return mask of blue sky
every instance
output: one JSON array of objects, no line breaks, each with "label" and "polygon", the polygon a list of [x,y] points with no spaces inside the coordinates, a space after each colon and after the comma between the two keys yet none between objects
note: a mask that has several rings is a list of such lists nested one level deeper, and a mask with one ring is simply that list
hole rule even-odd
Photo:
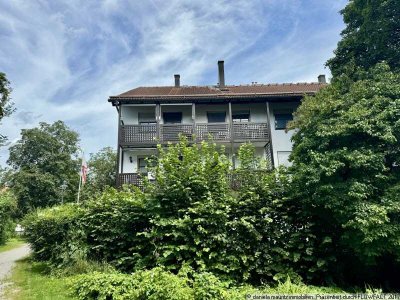
[{"label": "blue sky", "polygon": [[[332,56],[344,25],[339,12],[346,4],[347,0],[243,0],[231,1],[209,0],[196,1],[160,0],[105,1],[51,0],[24,1],[20,0],[0,0],[0,71],[6,73],[13,87],[12,97],[17,110],[12,116],[4,120],[0,128],[1,132],[9,136],[10,146],[17,140],[21,129],[37,126],[40,121],[51,122],[61,119],[80,134],[82,146],[86,153],[94,152],[105,146],[116,147],[117,117],[115,109],[107,102],[108,96],[118,94],[138,86],[173,85],[173,74],[181,73],[181,83],[187,85],[211,85],[217,83],[217,60],[225,60],[225,75],[227,84],[299,82],[314,82],[319,74],[330,74],[323,64]],[[8,147],[1,147],[0,152],[0,162],[3,166],[8,156]]]}]

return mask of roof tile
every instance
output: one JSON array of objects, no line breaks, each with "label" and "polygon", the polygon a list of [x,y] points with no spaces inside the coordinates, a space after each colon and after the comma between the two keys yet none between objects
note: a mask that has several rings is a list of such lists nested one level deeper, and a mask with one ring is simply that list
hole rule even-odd
[{"label": "roof tile", "polygon": [[249,85],[227,86],[222,89],[215,86],[183,86],[179,87],[169,86],[143,87],[139,87],[128,91],[115,97],[157,97],[180,96],[225,95],[230,96],[228,95],[261,94],[271,94],[294,93],[314,93],[327,84],[313,83],[301,83],[289,84],[283,83],[285,84],[255,84]]}]

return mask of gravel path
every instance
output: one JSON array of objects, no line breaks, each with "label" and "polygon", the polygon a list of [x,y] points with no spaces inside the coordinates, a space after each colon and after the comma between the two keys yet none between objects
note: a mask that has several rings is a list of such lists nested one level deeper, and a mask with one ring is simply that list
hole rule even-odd
[{"label": "gravel path", "polygon": [[0,254],[0,299],[2,299],[2,294],[4,287],[8,284],[4,282],[4,281],[11,270],[15,261],[25,257],[30,253],[30,249],[28,245],[27,244],[8,251],[2,252]]}]

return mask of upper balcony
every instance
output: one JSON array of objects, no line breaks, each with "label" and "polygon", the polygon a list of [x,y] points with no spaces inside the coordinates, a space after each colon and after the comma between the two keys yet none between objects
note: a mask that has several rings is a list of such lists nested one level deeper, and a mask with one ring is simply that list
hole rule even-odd
[{"label": "upper balcony", "polygon": [[119,131],[119,144],[122,146],[138,147],[153,146],[159,143],[164,144],[171,142],[178,142],[181,135],[186,137],[189,142],[196,142],[204,140],[211,140],[222,143],[254,141],[266,142],[270,140],[270,129],[268,123],[268,118],[265,104],[258,104],[236,105],[226,104],[212,105],[214,104],[202,105],[171,105],[147,106],[143,105],[127,106],[121,106],[121,119]]},{"label": "upper balcony", "polygon": [[126,125],[121,125],[120,134],[120,144],[125,146],[133,144],[155,144],[160,143],[175,142],[179,141],[179,136],[182,135],[192,142],[210,139],[217,142],[226,142],[265,141],[269,140],[269,132],[267,123],[257,123],[250,122],[246,123],[232,123],[232,127],[229,123],[210,123],[188,124],[166,124]]}]

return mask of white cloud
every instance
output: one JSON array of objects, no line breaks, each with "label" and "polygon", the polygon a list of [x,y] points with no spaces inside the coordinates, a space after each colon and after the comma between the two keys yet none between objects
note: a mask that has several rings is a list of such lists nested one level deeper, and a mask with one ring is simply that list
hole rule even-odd
[{"label": "white cloud", "polygon": [[[248,83],[252,81],[302,81],[314,79],[321,71],[323,64],[333,49],[342,25],[337,10],[344,6],[345,1],[295,1],[283,0],[231,1],[217,0],[194,1],[163,0],[143,1],[45,1],[9,1],[0,3],[0,70],[6,72],[12,84],[14,91],[12,95],[18,112],[3,122],[1,129],[13,142],[18,138],[20,129],[36,126],[39,121],[51,122],[61,119],[80,133],[83,146],[90,153],[104,146],[116,146],[116,112],[107,101],[108,96],[117,94],[140,85],[172,85],[174,73],[181,73],[182,84],[215,84],[217,79],[216,64],[217,59],[226,59],[227,83]],[[7,149],[2,147],[0,163],[4,163],[7,157]],[[318,29],[321,14],[330,21]],[[309,28],[308,18],[316,18],[315,28]]]}]

